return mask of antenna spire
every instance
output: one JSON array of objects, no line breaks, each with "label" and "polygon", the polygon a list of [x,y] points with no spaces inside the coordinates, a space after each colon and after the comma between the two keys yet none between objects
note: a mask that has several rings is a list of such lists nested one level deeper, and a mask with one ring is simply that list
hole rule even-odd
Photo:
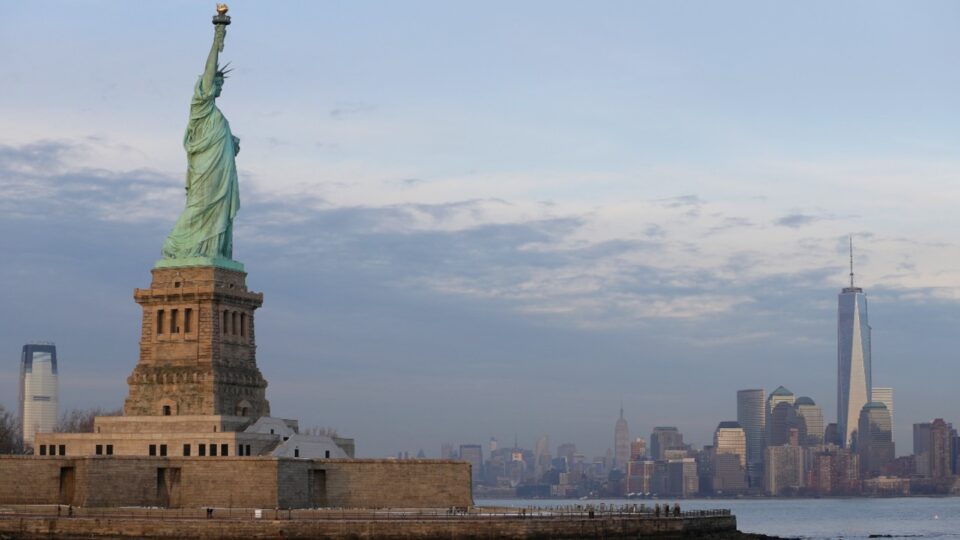
[{"label": "antenna spire", "polygon": [[850,264],[850,287],[854,289],[854,279],[853,258],[853,254],[852,233],[849,237],[849,242]]},{"label": "antenna spire", "polygon": [[621,396],[620,405],[620,418],[623,418],[624,414],[623,405],[623,400]]}]

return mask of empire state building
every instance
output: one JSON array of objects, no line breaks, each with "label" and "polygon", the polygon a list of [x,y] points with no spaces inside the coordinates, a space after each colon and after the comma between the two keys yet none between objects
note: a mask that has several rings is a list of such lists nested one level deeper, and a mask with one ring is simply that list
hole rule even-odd
[{"label": "empire state building", "polygon": [[853,436],[857,429],[861,408],[871,401],[871,328],[868,322],[867,301],[862,288],[854,286],[852,243],[851,238],[850,261],[850,287],[843,288],[838,298],[838,411],[837,430],[841,446],[847,448],[851,446]]}]

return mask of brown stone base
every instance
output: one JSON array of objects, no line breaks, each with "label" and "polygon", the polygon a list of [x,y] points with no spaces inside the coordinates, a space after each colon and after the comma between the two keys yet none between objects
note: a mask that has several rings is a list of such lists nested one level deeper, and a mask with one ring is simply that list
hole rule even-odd
[{"label": "brown stone base", "polygon": [[246,273],[209,266],[205,267],[154,268],[150,288],[134,290],[134,299],[143,308],[139,360],[128,380],[129,393],[123,408],[126,416],[230,415],[257,418],[271,414],[265,394],[267,384],[257,366],[254,313],[263,303],[263,295],[246,289]]}]

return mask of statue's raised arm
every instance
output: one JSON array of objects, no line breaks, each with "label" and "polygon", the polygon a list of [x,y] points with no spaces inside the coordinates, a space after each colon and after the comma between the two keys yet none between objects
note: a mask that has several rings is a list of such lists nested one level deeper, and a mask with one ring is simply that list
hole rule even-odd
[{"label": "statue's raised arm", "polygon": [[212,18],[215,28],[214,38],[203,73],[195,85],[184,142],[188,164],[186,178],[187,199],[185,208],[163,246],[163,258],[157,267],[210,265],[242,270],[242,265],[232,260],[232,224],[240,204],[235,157],[239,148],[237,138],[233,136],[229,124],[215,103],[221,92],[228,69],[218,64],[224,41],[226,27],[230,22],[226,6],[220,3],[217,7],[218,14]]},{"label": "statue's raised arm", "polygon": [[211,88],[214,83],[215,76],[218,68],[219,54],[223,49],[224,40],[226,32],[225,26],[217,25],[215,28],[215,32],[212,46],[207,59],[203,74],[203,84],[205,88]]},{"label": "statue's raised arm", "polygon": [[205,89],[210,89],[215,82],[215,80],[219,66],[219,53],[223,51],[226,31],[226,26],[230,24],[230,17],[226,15],[228,8],[225,4],[217,4],[217,14],[213,18],[213,22],[215,31],[212,45],[208,56],[203,75],[203,84]]}]

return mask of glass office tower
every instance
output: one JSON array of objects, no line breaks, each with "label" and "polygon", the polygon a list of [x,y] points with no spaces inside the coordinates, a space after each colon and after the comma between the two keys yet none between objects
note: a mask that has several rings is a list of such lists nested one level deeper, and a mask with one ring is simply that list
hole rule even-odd
[{"label": "glass office tower", "polygon": [[868,323],[867,301],[862,288],[853,286],[852,247],[851,250],[850,287],[843,288],[838,300],[838,404],[837,429],[841,446],[847,448],[851,445],[853,433],[857,430],[860,413],[864,406],[871,401],[871,329]]},{"label": "glass office tower", "polygon": [[19,396],[20,412],[23,440],[25,444],[32,445],[35,432],[52,432],[56,425],[58,413],[58,370],[55,344],[49,343],[34,343],[23,346],[21,358]]},{"label": "glass office tower", "polygon": [[765,447],[766,425],[765,393],[763,389],[746,389],[737,391],[737,421],[745,432],[746,440],[746,454],[748,478],[750,487],[758,487],[762,485],[763,456]]}]

